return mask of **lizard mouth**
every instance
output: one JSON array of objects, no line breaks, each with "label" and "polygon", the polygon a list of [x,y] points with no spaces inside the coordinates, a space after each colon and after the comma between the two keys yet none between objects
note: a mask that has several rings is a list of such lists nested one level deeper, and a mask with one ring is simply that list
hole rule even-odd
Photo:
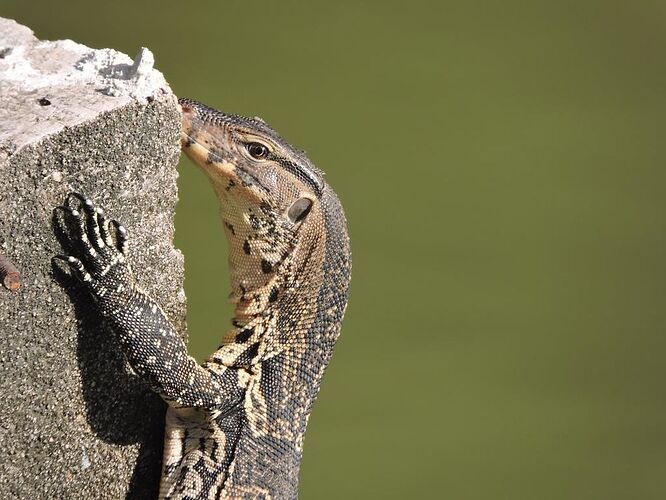
[{"label": "lizard mouth", "polygon": [[209,132],[206,131],[205,123],[199,118],[196,107],[189,104],[189,101],[185,99],[180,99],[179,102],[182,112],[180,139],[182,151],[198,166],[208,173],[231,173],[233,166],[214,152],[210,146],[212,138]]},{"label": "lizard mouth", "polygon": [[188,148],[190,145],[196,142],[192,136],[194,116],[195,112],[193,108],[187,104],[182,102],[179,100],[181,111],[181,132],[180,136],[181,142],[181,147],[184,149]]},{"label": "lizard mouth", "polygon": [[235,177],[236,166],[232,163],[226,160],[207,147],[206,141],[201,139],[198,135],[194,137],[185,131],[181,131],[181,143],[182,149],[187,157],[208,174],[214,177],[224,177],[228,178]]}]

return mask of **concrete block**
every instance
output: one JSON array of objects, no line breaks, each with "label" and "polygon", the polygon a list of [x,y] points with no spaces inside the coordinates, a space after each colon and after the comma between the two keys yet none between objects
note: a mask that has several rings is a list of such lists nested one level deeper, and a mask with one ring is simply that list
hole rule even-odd
[{"label": "concrete block", "polygon": [[160,72],[153,68],[152,53],[143,48],[135,60],[112,49],[94,50],[71,41],[38,41],[29,29],[10,20],[0,18],[0,250],[21,272],[21,287],[13,292],[0,286],[0,444],[0,498],[93,498],[97,499],[156,498],[161,460],[164,405],[129,369],[111,332],[105,328],[86,291],[53,268],[50,257],[63,251],[53,232],[53,210],[71,190],[86,194],[129,229],[131,239],[130,261],[141,286],[161,304],[179,330],[185,332],[185,304],[182,255],[173,247],[173,217],[177,199],[176,170],[180,116],[176,99]]}]

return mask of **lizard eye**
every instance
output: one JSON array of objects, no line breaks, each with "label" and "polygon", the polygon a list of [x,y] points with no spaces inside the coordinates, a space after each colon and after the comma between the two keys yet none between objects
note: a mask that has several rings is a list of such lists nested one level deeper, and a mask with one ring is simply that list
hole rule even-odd
[{"label": "lizard eye", "polygon": [[247,149],[249,154],[255,159],[259,160],[264,159],[268,156],[269,150],[265,145],[255,142],[247,144]]}]

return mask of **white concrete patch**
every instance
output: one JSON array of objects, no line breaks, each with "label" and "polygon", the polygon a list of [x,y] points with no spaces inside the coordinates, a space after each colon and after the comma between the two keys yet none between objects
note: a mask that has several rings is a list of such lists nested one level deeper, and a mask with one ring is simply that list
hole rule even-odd
[{"label": "white concrete patch", "polygon": [[[127,55],[113,49],[93,49],[70,40],[40,41],[26,27],[18,25],[15,21],[0,18],[0,47],[8,49],[0,61],[0,95],[11,97],[11,106],[0,108],[0,143],[8,141],[18,148],[40,136],[47,136],[67,127],[73,126],[135,100],[145,103],[159,92],[171,93],[169,86],[161,72],[154,69],[154,57],[150,50],[142,47],[134,60]],[[20,123],[11,117],[22,116]]]}]

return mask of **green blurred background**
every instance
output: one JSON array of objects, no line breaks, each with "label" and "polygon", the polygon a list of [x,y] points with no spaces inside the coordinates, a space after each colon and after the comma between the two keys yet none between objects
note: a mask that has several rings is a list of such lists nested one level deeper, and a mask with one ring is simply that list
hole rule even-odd
[{"label": "green blurred background", "polygon": [[[666,499],[666,337],[665,221],[666,3],[658,1],[465,2],[435,1],[242,1],[173,2],[1,0],[0,15],[28,24],[43,39],[69,38],[94,47],[113,47],[134,56],[141,45],[150,47],[174,91],[228,111],[262,116],[324,169],[347,209],[354,253],[352,295],[343,333],[313,415],[305,443],[301,499],[357,498],[546,499]],[[200,360],[213,350],[229,321],[226,251],[213,194],[203,174],[182,160],[176,243],[185,253],[191,350]]]}]

